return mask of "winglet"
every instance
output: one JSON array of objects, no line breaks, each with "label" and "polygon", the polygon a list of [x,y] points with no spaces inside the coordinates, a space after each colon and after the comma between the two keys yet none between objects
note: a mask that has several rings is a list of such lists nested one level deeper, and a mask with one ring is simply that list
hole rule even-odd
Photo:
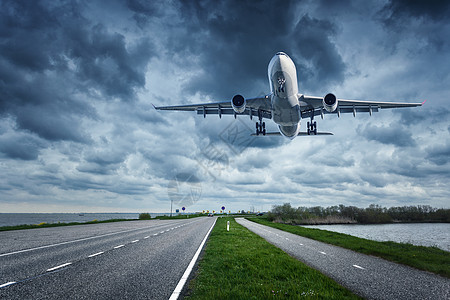
[{"label": "winglet", "polygon": [[422,102],[421,105],[424,105],[427,100],[426,100]]},{"label": "winglet", "polygon": [[155,110],[157,110],[157,107],[152,103],[151,103]]}]

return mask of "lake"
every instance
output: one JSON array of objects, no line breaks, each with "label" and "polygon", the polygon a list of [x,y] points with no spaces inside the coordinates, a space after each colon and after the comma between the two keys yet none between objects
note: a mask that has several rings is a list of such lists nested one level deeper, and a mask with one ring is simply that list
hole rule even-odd
[{"label": "lake", "polygon": [[403,243],[409,243],[414,245],[429,246],[435,246],[446,251],[450,251],[450,223],[398,223],[394,224],[388,224],[366,225],[355,224],[335,225],[302,225],[303,227],[320,229],[348,234],[354,236],[377,241],[391,241]]}]

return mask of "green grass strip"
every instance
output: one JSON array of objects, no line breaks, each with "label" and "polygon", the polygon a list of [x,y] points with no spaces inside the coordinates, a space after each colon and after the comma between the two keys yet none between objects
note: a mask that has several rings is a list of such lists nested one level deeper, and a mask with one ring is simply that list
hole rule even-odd
[{"label": "green grass strip", "polygon": [[9,231],[14,230],[33,229],[41,228],[56,227],[66,226],[83,225],[91,224],[106,223],[116,222],[129,221],[138,221],[138,219],[110,219],[108,220],[98,221],[96,220],[84,222],[74,222],[66,223],[62,222],[54,223],[45,223],[45,222],[38,224],[26,224],[10,226],[6,226],[0,227],[0,231]]},{"label": "green grass strip", "polygon": [[[360,298],[321,273],[307,266],[266,241],[262,238],[235,222],[232,217],[218,218],[216,225],[212,231],[206,246],[195,277],[190,283],[186,299],[297,299],[302,298],[325,299],[360,299]],[[230,232],[226,231],[226,221],[230,221]]]},{"label": "green grass strip", "polygon": [[177,219],[189,219],[198,217],[207,216],[203,214],[187,214],[185,215],[179,215],[169,216],[163,215],[165,216],[158,216],[154,218],[156,219],[164,220]]},{"label": "green grass strip", "polygon": [[248,218],[248,220],[312,239],[352,250],[358,252],[379,257],[388,260],[410,266],[419,269],[439,274],[448,278],[450,277],[450,253],[436,247],[417,246],[405,243],[387,242],[381,242],[360,238],[345,234],[329,231],[277,223],[273,223],[263,218]]}]

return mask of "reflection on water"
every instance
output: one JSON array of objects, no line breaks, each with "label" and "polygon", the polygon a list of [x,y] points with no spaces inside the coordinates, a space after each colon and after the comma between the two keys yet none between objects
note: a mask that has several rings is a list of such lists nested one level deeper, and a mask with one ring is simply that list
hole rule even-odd
[{"label": "reflection on water", "polygon": [[381,241],[391,241],[426,246],[435,246],[446,251],[450,251],[450,223],[417,223],[407,224],[403,223],[401,224],[358,225],[306,225],[303,227],[321,229],[343,233],[372,240]]}]

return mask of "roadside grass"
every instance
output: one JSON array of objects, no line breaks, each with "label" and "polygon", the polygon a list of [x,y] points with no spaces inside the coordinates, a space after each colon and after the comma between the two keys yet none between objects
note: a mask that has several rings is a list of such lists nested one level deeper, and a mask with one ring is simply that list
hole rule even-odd
[{"label": "roadside grass", "polygon": [[206,214],[185,214],[187,215],[183,215],[165,216],[167,215],[159,216],[155,217],[155,219],[163,220],[176,219],[187,219],[194,218],[198,217],[207,216]]},{"label": "roadside grass", "polygon": [[[37,224],[25,224],[10,226],[6,226],[0,227],[0,231],[6,231],[17,230],[30,229],[43,228],[56,227],[67,226],[82,225],[102,223],[120,222],[127,221],[133,221],[148,220],[146,219],[111,219],[105,220],[100,221],[96,220],[84,222],[71,222],[67,223],[63,222],[53,223],[48,223],[44,222]],[[200,214],[193,215],[185,215],[171,216],[173,217],[167,216],[158,216],[149,220],[154,220],[158,219],[160,220],[179,219],[196,218],[194,217],[207,216]]]},{"label": "roadside grass", "polygon": [[[194,279],[190,282],[185,299],[296,299],[303,298],[326,299],[360,299],[360,298],[321,273],[307,266],[269,243],[262,238],[235,222],[233,217],[218,218],[214,228],[211,233]],[[230,232],[226,231],[226,221],[230,221]]]},{"label": "roadside grass", "polygon": [[100,221],[96,220],[85,222],[72,222],[66,223],[62,222],[54,223],[47,223],[43,222],[38,224],[26,224],[11,226],[6,226],[0,227],[0,231],[9,231],[14,230],[33,229],[39,228],[58,227],[64,226],[83,225],[91,224],[104,223],[119,222],[128,221],[140,221],[137,219],[108,219],[110,220],[106,220]]},{"label": "roadside grass", "polygon": [[450,278],[450,253],[435,247],[416,246],[411,244],[391,242],[380,242],[356,237],[345,234],[323,230],[308,228],[292,225],[273,223],[263,218],[248,218],[248,220],[292,233],[319,241],[349,249],[358,252],[379,257],[388,260],[413,267],[419,269],[431,272]]}]

